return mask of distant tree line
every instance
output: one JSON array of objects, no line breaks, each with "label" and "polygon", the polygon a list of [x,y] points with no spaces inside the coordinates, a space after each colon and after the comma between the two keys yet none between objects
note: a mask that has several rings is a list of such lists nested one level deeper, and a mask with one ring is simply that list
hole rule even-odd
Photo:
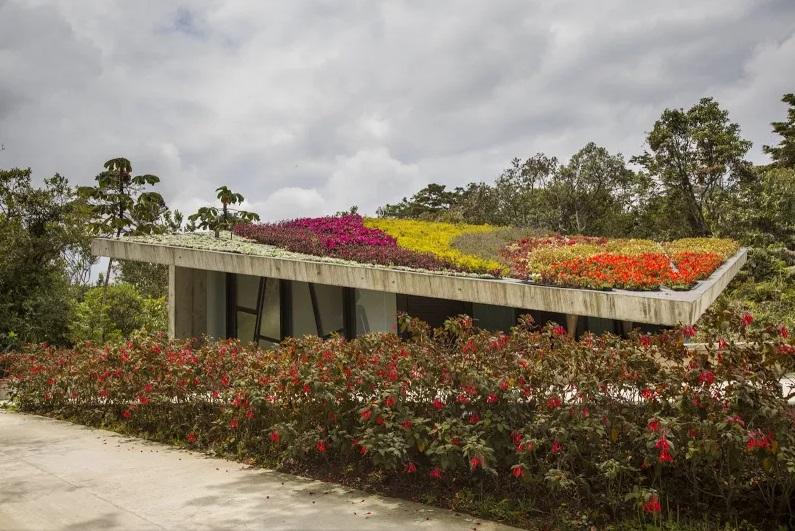
[{"label": "distant tree line", "polygon": [[731,122],[728,114],[713,98],[705,98],[689,109],[666,109],[645,137],[645,150],[627,161],[621,153],[613,154],[591,141],[562,164],[557,157],[539,153],[524,159],[516,158],[491,182],[474,182],[452,189],[435,182],[396,204],[387,204],[378,210],[378,216],[455,220],[532,228],[560,233],[669,239],[690,236],[718,235],[739,236],[748,244],[782,243],[789,249],[794,249],[795,205],[795,96],[788,94],[782,99],[790,105],[787,121],[774,123],[772,129],[782,137],[780,145],[763,147],[773,160],[772,164],[756,167],[745,159],[752,143],[741,137],[738,124]]}]

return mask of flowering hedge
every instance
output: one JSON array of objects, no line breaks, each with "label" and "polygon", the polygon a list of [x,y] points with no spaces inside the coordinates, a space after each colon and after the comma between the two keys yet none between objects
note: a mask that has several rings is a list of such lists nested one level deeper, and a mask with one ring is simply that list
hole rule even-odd
[{"label": "flowering hedge", "polygon": [[487,496],[503,499],[498,513],[524,524],[529,514],[565,516],[596,524],[629,518],[692,517],[714,521],[748,520],[766,528],[795,522],[795,419],[777,383],[784,372],[793,370],[795,346],[787,328],[757,326],[748,315],[724,317],[703,332],[714,347],[692,353],[683,346],[682,336],[695,334],[693,327],[657,336],[643,335],[624,340],[611,336],[588,336],[574,343],[559,325],[536,330],[525,320],[508,335],[478,331],[468,317],[451,320],[435,332],[413,319],[401,322],[408,339],[384,333],[353,339],[290,338],[273,351],[255,350],[235,342],[168,341],[162,337],[140,337],[102,347],[86,343],[65,351],[39,344],[7,357],[16,404],[22,410],[106,426],[290,470],[376,477],[387,487],[402,484],[404,492],[446,493],[450,501]]}]

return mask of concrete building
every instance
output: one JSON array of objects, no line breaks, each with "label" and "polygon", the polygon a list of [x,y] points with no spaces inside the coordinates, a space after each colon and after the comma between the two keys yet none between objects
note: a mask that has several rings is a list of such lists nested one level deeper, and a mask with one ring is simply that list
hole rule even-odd
[{"label": "concrete building", "polygon": [[522,313],[531,313],[537,322],[554,321],[565,325],[571,335],[587,331],[625,333],[635,326],[648,329],[694,323],[711,305],[746,261],[746,249],[741,249],[710,276],[688,291],[662,290],[641,292],[618,290],[603,291],[545,286],[512,279],[496,279],[473,275],[438,273],[364,264],[289,252],[269,246],[237,240],[218,240],[209,235],[187,234],[117,239],[96,238],[91,244],[94,255],[168,265],[169,269],[169,332],[172,337],[210,336],[233,337],[266,345],[277,343],[285,337],[311,334],[326,337],[335,332],[350,338],[372,331],[396,331],[397,313],[403,311],[439,326],[446,317],[463,313],[471,315],[482,329],[508,330]]}]

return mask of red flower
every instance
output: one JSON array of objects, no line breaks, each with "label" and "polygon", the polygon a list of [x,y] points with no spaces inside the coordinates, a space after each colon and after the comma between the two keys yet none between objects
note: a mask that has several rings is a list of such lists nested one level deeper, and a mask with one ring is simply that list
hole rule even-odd
[{"label": "red flower", "polygon": [[494,404],[498,402],[498,398],[497,395],[492,393],[487,396],[486,402],[489,404]]},{"label": "red flower", "polygon": [[436,400],[435,398],[432,404],[433,406],[436,410],[440,410],[444,408],[446,406],[445,405],[441,400],[437,398]]},{"label": "red flower", "polygon": [[459,437],[453,437],[451,440],[451,444],[456,446],[460,446],[461,445],[461,441]]},{"label": "red flower", "polygon": [[657,496],[658,495],[654,494],[644,503],[643,508],[644,512],[651,513],[657,513],[661,512],[661,505]]},{"label": "red flower", "polygon": [[122,412],[122,416],[124,419],[128,419],[131,418],[132,414],[132,413],[130,409],[126,409]]},{"label": "red flower", "polygon": [[277,431],[272,431],[269,436],[272,443],[277,444],[280,442],[281,436],[279,432]]},{"label": "red flower", "polygon": [[365,409],[360,412],[360,419],[364,422],[366,422],[371,418],[372,412],[369,408]]},{"label": "red flower", "polygon": [[659,432],[661,425],[660,421],[656,419],[652,419],[648,424],[647,427],[650,431],[655,433]]},{"label": "red flower", "polygon": [[194,444],[197,440],[197,435],[193,432],[191,432],[187,434],[186,439],[190,444]]},{"label": "red flower", "polygon": [[760,449],[766,449],[770,447],[772,443],[772,434],[765,435],[761,430],[756,430],[749,432],[748,436],[747,445],[747,450]]},{"label": "red flower", "polygon": [[499,387],[503,392],[508,390],[509,388],[509,383],[505,380],[501,380],[499,384]]},{"label": "red flower", "polygon": [[512,468],[512,472],[511,472],[514,477],[518,479],[519,478],[524,474],[524,469],[522,465],[516,465]]},{"label": "red flower", "polygon": [[303,387],[303,391],[306,395],[307,394],[311,393],[311,386],[308,384],[304,384]]},{"label": "red flower", "polygon": [[561,452],[563,447],[562,448],[562,444],[557,440],[554,440],[551,446],[551,451],[553,454],[557,454]]},{"label": "red flower", "polygon": [[317,441],[317,442],[315,446],[316,450],[320,453],[325,453],[327,449],[326,446],[325,442],[322,440]]},{"label": "red flower", "polygon": [[651,389],[647,388],[643,388],[640,392],[641,397],[647,400],[652,399],[655,395],[655,391]]},{"label": "red flower", "polygon": [[673,462],[673,458],[669,451],[670,447],[670,443],[663,434],[656,442],[655,447],[660,450],[658,458],[660,462]]},{"label": "red flower", "polygon": [[682,327],[681,332],[684,337],[690,338],[694,337],[697,333],[697,330],[695,326],[691,325],[686,325]]},{"label": "red flower", "polygon": [[412,428],[413,424],[411,420],[409,419],[405,419],[401,424],[402,427],[408,430]]},{"label": "red flower", "polygon": [[417,469],[415,464],[412,462],[408,462],[405,468],[405,472],[409,474],[411,474],[415,473]]},{"label": "red flower", "polygon": [[438,467],[434,467],[430,472],[429,474],[432,479],[441,479],[442,475],[442,470]]},{"label": "red flower", "polygon": [[560,407],[562,403],[562,401],[559,397],[555,396],[553,396],[546,401],[546,405],[547,409],[552,410],[556,409]]},{"label": "red flower", "polygon": [[788,328],[784,325],[783,324],[778,326],[777,330],[778,334],[781,338],[786,339],[789,337],[789,332]]},{"label": "red flower", "polygon": [[744,312],[741,316],[741,321],[743,326],[746,327],[753,323],[754,317],[748,312]]},{"label": "red flower", "polygon": [[468,423],[473,425],[479,423],[481,419],[478,414],[474,413],[473,413],[469,415],[468,419]]},{"label": "red flower", "polygon": [[639,341],[641,345],[645,348],[648,348],[651,344],[651,338],[649,335],[645,334],[639,337]]},{"label": "red flower", "polygon": [[143,405],[149,404],[150,400],[147,396],[143,395],[139,395],[137,398],[138,402]]},{"label": "red flower", "polygon": [[478,467],[482,466],[482,459],[478,456],[473,456],[470,460],[469,462],[471,470],[475,471]]},{"label": "red flower", "polygon": [[703,370],[699,375],[699,382],[703,384],[710,385],[715,382],[715,376],[713,372],[708,370]]},{"label": "red flower", "polygon": [[378,415],[375,420],[376,424],[381,425],[383,425],[385,421],[383,417],[380,415]]},{"label": "red flower", "polygon": [[363,456],[367,454],[368,450],[368,449],[366,446],[360,445],[359,450],[360,455]]},{"label": "red flower", "polygon": [[239,425],[239,422],[237,418],[233,418],[228,422],[230,423],[228,425],[230,429],[237,429]]},{"label": "red flower", "polygon": [[254,411],[250,409],[246,411],[246,418],[249,419],[249,420],[254,418],[255,416]]},{"label": "red flower", "polygon": [[394,406],[396,402],[396,399],[392,396],[388,396],[385,400],[385,406],[388,408],[390,408]]},{"label": "red flower", "polygon": [[150,383],[149,383],[145,385],[144,390],[145,393],[151,393],[153,390],[153,385]]},{"label": "red flower", "polygon": [[555,335],[559,336],[563,336],[567,334],[566,328],[560,325],[556,326],[552,328],[552,333]]}]

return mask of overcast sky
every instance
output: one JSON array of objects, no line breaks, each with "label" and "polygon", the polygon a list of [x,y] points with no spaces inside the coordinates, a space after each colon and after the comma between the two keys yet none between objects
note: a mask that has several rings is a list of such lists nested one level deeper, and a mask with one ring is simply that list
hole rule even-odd
[{"label": "overcast sky", "polygon": [[137,173],[159,174],[167,203],[189,213],[212,199],[215,187],[225,184],[247,196],[250,207],[268,219],[332,213],[356,203],[367,214],[385,202],[393,202],[433,181],[457,186],[473,180],[492,181],[513,157],[542,152],[565,159],[590,140],[629,157],[642,151],[643,136],[665,107],[689,107],[704,96],[715,96],[754,144],[750,159],[764,162],[761,145],[773,142],[769,122],[785,117],[781,94],[795,91],[795,0],[619,1],[540,2],[487,0],[365,1],[72,1],[0,0],[0,144],[0,167],[31,166],[37,178],[59,172],[77,183],[89,183],[109,157],[127,156]]}]

